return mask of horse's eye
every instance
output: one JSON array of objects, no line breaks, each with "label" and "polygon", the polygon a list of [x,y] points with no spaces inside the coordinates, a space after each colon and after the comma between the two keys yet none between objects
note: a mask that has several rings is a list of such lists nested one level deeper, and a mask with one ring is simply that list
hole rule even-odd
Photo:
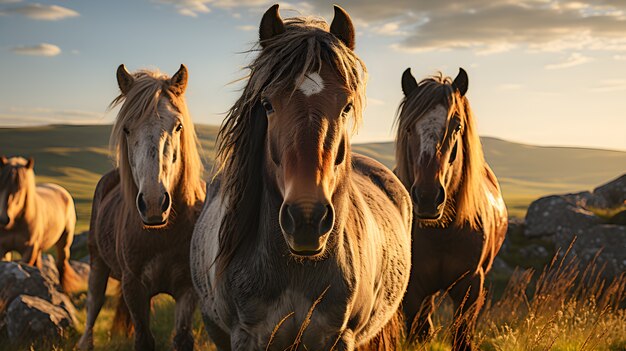
[{"label": "horse's eye", "polygon": [[268,114],[274,112],[273,106],[272,105],[268,100],[264,99],[262,102],[263,107]]},{"label": "horse's eye", "polygon": [[352,110],[353,106],[353,104],[352,103],[348,103],[344,108],[342,112],[343,114],[347,114],[348,113]]},{"label": "horse's eye", "polygon": [[462,125],[460,124],[456,126],[455,131],[456,132],[458,133],[459,132],[462,130]]},{"label": "horse's eye", "polygon": [[176,126],[175,131],[178,132],[181,130],[182,130],[183,126],[182,123],[180,123]]},{"label": "horse's eye", "polygon": [[412,133],[412,129],[411,127],[407,127],[406,129],[406,133],[410,135]]},{"label": "horse's eye", "polygon": [[130,133],[130,132],[128,128],[124,127],[123,130],[123,132],[127,135],[131,134]]}]

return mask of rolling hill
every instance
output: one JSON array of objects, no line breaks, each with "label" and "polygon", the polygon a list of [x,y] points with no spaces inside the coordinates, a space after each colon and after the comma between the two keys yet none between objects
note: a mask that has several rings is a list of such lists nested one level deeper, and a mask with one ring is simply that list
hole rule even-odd
[{"label": "rolling hill", "polygon": [[[529,146],[484,136],[483,141],[486,157],[501,183],[505,199],[512,216],[523,216],[526,208],[531,201],[543,195],[591,189],[626,172],[626,152],[578,148]],[[113,163],[109,157],[108,140],[111,125],[54,125],[39,127],[15,128],[0,128],[0,155],[21,155],[34,157],[38,182],[55,182],[67,188],[75,198],[79,222],[77,231],[85,230],[88,224],[93,190],[100,176],[112,167]],[[394,165],[393,142],[353,145],[354,150],[377,159],[390,168]],[[202,147],[204,160],[210,165],[213,155],[217,126],[198,125],[197,130]]]}]

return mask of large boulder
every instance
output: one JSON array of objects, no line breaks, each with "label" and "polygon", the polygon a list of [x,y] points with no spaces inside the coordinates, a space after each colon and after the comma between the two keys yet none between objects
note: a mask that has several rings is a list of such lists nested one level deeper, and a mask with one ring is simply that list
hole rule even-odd
[{"label": "large boulder", "polygon": [[[25,330],[39,330],[36,328],[51,328],[43,335],[59,335],[58,328],[65,327],[66,323],[61,321],[65,319],[69,320],[71,325],[76,325],[76,310],[69,297],[61,291],[56,267],[52,257],[46,255],[43,259],[41,269],[16,262],[0,262],[0,345],[6,344],[7,340],[1,340],[8,334],[9,340],[13,340],[12,336]],[[36,317],[43,320],[30,326],[23,324]],[[49,321],[59,321],[53,328]],[[21,317],[28,318],[20,321]],[[31,311],[26,314],[25,310]],[[64,318],[59,319],[61,314]],[[54,307],[52,310],[48,305]],[[13,310],[9,312],[13,305]],[[28,334],[32,336],[38,334]]]},{"label": "large boulder", "polygon": [[563,195],[554,195],[541,198],[535,201],[529,206],[526,217],[524,234],[528,237],[533,237],[550,236],[561,230],[568,230],[576,232],[595,226],[603,222],[595,214],[585,209],[584,206],[590,197],[590,193],[586,193]]},{"label": "large boulder", "polygon": [[13,300],[7,309],[5,320],[10,343],[16,347],[27,347],[33,344],[43,347],[49,347],[57,343],[72,330],[74,323],[73,319],[65,309],[50,303],[50,302],[38,297],[27,295],[20,295]]},{"label": "large boulder", "polygon": [[598,187],[593,192],[593,198],[589,201],[587,205],[595,208],[610,209],[622,206],[626,204],[626,173],[608,183]]}]

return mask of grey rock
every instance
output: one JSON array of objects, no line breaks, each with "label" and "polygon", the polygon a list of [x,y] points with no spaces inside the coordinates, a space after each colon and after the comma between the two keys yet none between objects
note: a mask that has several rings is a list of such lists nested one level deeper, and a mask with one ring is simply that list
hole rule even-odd
[{"label": "grey rock", "polygon": [[63,308],[56,306],[45,300],[38,297],[27,295],[20,295],[13,300],[9,306],[5,317],[9,339],[14,346],[29,346],[33,341],[44,340],[49,347],[56,342],[60,341],[69,331],[73,327],[74,323],[68,312]]},{"label": "grey rock", "polygon": [[626,203],[626,174],[625,174],[607,183],[594,189],[593,194],[593,198],[587,205],[597,208],[610,209],[622,206]]},{"label": "grey rock", "polygon": [[525,224],[524,235],[530,237],[550,236],[561,230],[580,231],[592,227],[601,223],[601,219],[591,212],[587,210],[582,206],[588,199],[587,195],[573,194],[567,195],[555,195],[541,198],[531,203],[527,212]]}]

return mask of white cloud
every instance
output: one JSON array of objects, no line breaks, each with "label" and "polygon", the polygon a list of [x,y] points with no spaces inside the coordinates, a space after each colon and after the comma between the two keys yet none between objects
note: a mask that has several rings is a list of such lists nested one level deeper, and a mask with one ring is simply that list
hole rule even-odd
[{"label": "white cloud", "polygon": [[523,86],[523,85],[515,83],[503,83],[505,84],[501,84],[497,87],[501,90],[508,90],[506,91],[513,90],[518,90],[522,88]]},{"label": "white cloud", "polygon": [[57,46],[52,44],[44,43],[30,46],[19,46],[11,48],[13,52],[20,55],[41,56],[50,57],[58,55],[61,53],[61,49]]},{"label": "white cloud", "polygon": [[579,53],[572,53],[566,60],[558,63],[550,64],[546,65],[545,68],[550,70],[557,69],[561,69],[568,68],[580,65],[588,62],[592,60],[592,58],[583,55]]},{"label": "white cloud", "polygon": [[377,34],[387,36],[395,36],[406,35],[407,33],[401,30],[400,29],[400,23],[398,22],[389,22],[382,25],[372,28],[372,31]]},{"label": "white cloud", "polygon": [[22,6],[14,7],[2,10],[0,14],[19,14],[31,19],[40,20],[55,21],[67,18],[79,16],[79,13],[71,9],[55,5],[45,5],[37,3],[27,4]]},{"label": "white cloud", "polygon": [[105,119],[105,114],[89,111],[70,109],[33,108],[17,107],[10,107],[0,113],[0,125],[7,126],[41,125],[54,124],[102,124],[110,121]]},{"label": "white cloud", "polygon": [[196,17],[201,14],[205,14],[211,12],[211,7],[222,8],[224,9],[240,7],[257,7],[263,5],[272,3],[271,1],[265,0],[155,0],[156,2],[169,5],[174,7],[178,13],[185,16]]},{"label": "white cloud", "polygon": [[626,90],[626,79],[609,79],[601,81],[599,85],[595,87],[590,89],[591,91],[596,92],[607,92],[622,91]]},{"label": "white cloud", "polygon": [[259,28],[257,26],[249,25],[239,25],[241,26],[237,26],[236,28],[243,31],[255,31]]}]

